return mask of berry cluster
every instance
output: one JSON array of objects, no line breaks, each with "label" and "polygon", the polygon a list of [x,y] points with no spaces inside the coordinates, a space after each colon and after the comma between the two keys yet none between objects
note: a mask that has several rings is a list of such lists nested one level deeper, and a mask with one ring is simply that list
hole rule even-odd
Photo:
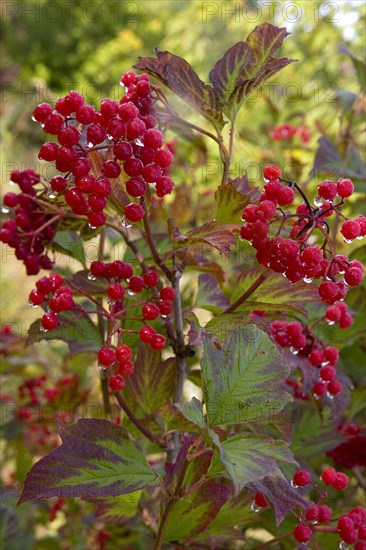
[{"label": "berry cluster", "polygon": [[[249,241],[257,251],[256,256],[259,263],[270,268],[277,273],[282,273],[293,284],[302,279],[309,283],[316,279],[324,279],[319,288],[319,295],[324,304],[331,305],[344,299],[347,293],[347,286],[358,286],[363,278],[364,269],[361,263],[356,260],[349,262],[345,256],[336,255],[328,233],[328,227],[324,219],[334,214],[342,216],[338,209],[353,192],[353,184],[350,180],[342,179],[335,183],[329,180],[322,182],[318,187],[318,195],[315,200],[315,208],[311,207],[307,199],[298,207],[295,214],[285,213],[281,207],[291,205],[295,198],[295,188],[306,198],[295,183],[286,181],[281,178],[282,170],[272,164],[264,168],[264,177],[267,182],[257,204],[250,204],[244,208],[242,219],[246,222],[241,229],[241,238]],[[343,225],[341,231],[347,242],[355,238],[363,238],[366,233],[366,218],[360,215],[355,221],[347,220]],[[346,328],[352,321],[342,305],[338,316],[334,309],[330,315],[340,322],[341,328]],[[325,241],[319,246],[312,243],[317,228]],[[280,222],[280,226],[273,237],[269,236],[271,225]],[[281,231],[290,230],[289,238],[280,236]],[[337,204],[333,202],[337,194],[340,200]],[[346,228],[353,227],[352,231]]]},{"label": "berry cluster", "polygon": [[[332,346],[322,347],[308,328],[296,321],[291,322],[281,321],[273,321],[270,326],[270,331],[271,335],[275,341],[281,348],[285,348],[289,347],[291,352],[302,358],[307,358],[308,363],[313,367],[318,368],[319,378],[312,388],[312,392],[315,398],[318,399],[325,394],[332,399],[342,390],[342,385],[336,378],[336,371],[335,367],[339,358],[339,353],[338,349]],[[294,387],[294,391],[298,391],[298,387]]]},{"label": "berry cluster", "polygon": [[[145,74],[137,75],[131,71],[122,75],[121,84],[125,86],[126,92],[120,102],[109,99],[102,99],[98,112],[93,106],[86,103],[83,95],[73,90],[65,96],[58,99],[54,110],[47,102],[37,106],[33,113],[33,119],[40,123],[46,133],[57,136],[58,144],[50,140],[41,146],[38,159],[55,163],[56,168],[61,174],[53,177],[49,183],[49,196],[54,197],[59,193],[64,193],[66,202],[76,215],[87,215],[90,227],[95,228],[104,225],[107,219],[105,211],[108,196],[112,189],[111,180],[118,178],[123,171],[127,179],[125,186],[127,194],[134,199],[141,199],[147,191],[149,183],[154,185],[157,196],[162,197],[171,193],[174,187],[173,181],[166,175],[174,157],[168,148],[163,148],[164,136],[156,126],[156,112],[153,102],[149,77]],[[125,218],[132,223],[143,219],[144,209],[141,203],[132,202],[124,207]],[[93,165],[92,157],[95,150],[100,150],[104,157],[100,168]]]},{"label": "berry cluster", "polygon": [[340,517],[337,524],[338,532],[341,539],[343,541],[347,544],[354,544],[354,550],[366,550],[366,510],[359,506],[357,506],[348,513]]},{"label": "berry cluster", "polygon": [[[146,324],[146,322],[155,320],[160,316],[164,318],[172,312],[173,307],[172,303],[176,293],[172,287],[163,287],[158,294],[157,287],[160,283],[160,277],[154,269],[147,270],[142,277],[134,274],[133,266],[121,261],[117,260],[111,263],[96,261],[92,262],[90,268],[90,278],[103,277],[108,280],[107,294],[110,307],[114,309],[112,314],[118,316],[123,306],[122,302],[126,292],[131,295],[152,291],[154,296],[143,303],[141,309],[141,321],[145,324],[138,333],[140,341],[149,345],[153,350],[162,350],[166,343],[166,338],[157,332],[153,327]],[[111,367],[113,373],[110,377],[109,384],[112,391],[120,391],[125,385],[124,377],[133,374],[135,365],[131,362],[132,356],[132,348],[122,343],[120,336],[122,330],[116,329],[119,336],[119,342],[115,350],[110,343],[110,335],[108,335],[106,341],[98,354],[99,365],[103,368]]]},{"label": "berry cluster", "polygon": [[21,193],[7,192],[3,197],[3,212],[8,213],[10,209],[14,216],[2,223],[0,231],[0,241],[15,249],[16,258],[23,261],[28,275],[35,275],[42,269],[51,269],[53,263],[45,251],[46,246],[52,241],[56,231],[56,227],[53,216],[42,210],[37,200],[39,194],[34,187],[40,182],[40,176],[30,169],[22,171],[12,171],[11,176],[11,183],[19,185]]},{"label": "berry cluster", "polygon": [[75,305],[71,288],[67,286],[63,285],[63,279],[58,273],[53,273],[47,277],[43,277],[36,282],[36,288],[31,291],[29,295],[29,303],[31,307],[37,307],[47,302],[48,312],[44,314],[41,320],[41,325],[40,330],[44,332],[55,329],[59,325],[58,313],[73,309]]},{"label": "berry cluster", "polygon": [[348,439],[343,443],[342,443],[332,450],[327,452],[327,455],[332,458],[336,465],[346,468],[353,468],[357,466],[366,467],[366,437],[363,429],[357,424],[353,422],[345,424],[342,423],[338,426],[338,430]]},{"label": "berry cluster", "polygon": [[295,127],[287,123],[273,128],[270,133],[271,138],[277,141],[281,141],[290,139],[296,135],[300,138],[301,142],[306,143],[310,141],[310,134],[309,129],[303,126],[299,126]]}]

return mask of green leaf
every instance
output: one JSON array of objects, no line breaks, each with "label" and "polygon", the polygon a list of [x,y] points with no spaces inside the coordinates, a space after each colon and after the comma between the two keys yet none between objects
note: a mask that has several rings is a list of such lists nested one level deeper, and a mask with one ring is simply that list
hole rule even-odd
[{"label": "green leaf", "polygon": [[128,378],[127,386],[133,397],[135,403],[146,413],[151,413],[157,411],[166,402],[171,398],[175,385],[177,373],[175,358],[169,358],[163,362],[161,359],[161,353],[157,351],[153,350],[149,347],[140,343],[138,354],[135,363],[135,370],[133,375]]},{"label": "green leaf", "polygon": [[205,424],[202,407],[202,403],[194,396],[191,401],[180,404],[176,404],[177,409],[179,410],[186,419],[202,429],[205,429]]},{"label": "green leaf", "polygon": [[291,396],[282,387],[284,380],[289,376],[289,369],[283,365],[281,357],[275,346],[264,332],[251,325],[244,328],[231,332],[222,349],[218,350],[211,341],[205,342],[202,363],[203,392],[205,397],[209,426],[247,422],[267,418],[280,410],[291,400]]},{"label": "green leaf", "polygon": [[216,208],[215,221],[226,223],[241,223],[241,217],[244,207],[250,203],[250,197],[240,193],[232,183],[228,182],[219,186],[215,194]]},{"label": "green leaf", "polygon": [[69,229],[64,231],[58,231],[54,237],[52,243],[52,248],[77,260],[86,268],[86,260],[84,246],[83,241],[78,233]]},{"label": "green leaf", "polygon": [[221,254],[228,256],[230,255],[230,246],[236,242],[235,234],[238,234],[241,226],[240,224],[228,224],[214,221],[205,224],[197,228],[186,233],[186,235],[181,235],[177,227],[173,225],[173,221],[169,220],[171,238],[172,238],[176,247],[182,247],[188,249],[190,254],[206,254],[207,247],[213,247]]},{"label": "green leaf", "polygon": [[245,433],[231,437],[225,441],[221,443],[222,451],[221,456],[216,452],[212,460],[209,471],[209,476],[216,477],[223,475],[228,475],[234,483],[236,495],[248,484],[262,479],[266,477],[274,477],[281,472],[276,462],[296,463],[287,443],[264,436],[260,436],[249,433]]},{"label": "green leaf", "polygon": [[[315,157],[313,166],[311,170],[311,174],[314,175],[324,174],[328,177],[343,177],[364,181],[366,177],[366,169],[364,164],[358,153],[351,144],[347,152],[347,162],[345,162],[335,146],[327,136],[323,136],[318,139],[318,148]],[[354,186],[358,190],[358,185]],[[363,191],[360,186],[359,191]]]},{"label": "green leaf", "polygon": [[196,307],[203,308],[218,314],[229,305],[229,298],[225,296],[218,286],[216,277],[209,274],[203,274],[199,276],[198,283],[198,290],[196,298]]},{"label": "green leaf", "polygon": [[132,439],[124,429],[107,420],[95,419],[81,419],[75,424],[64,428],[61,432],[62,445],[40,460],[35,464],[27,476],[19,504],[32,499],[41,499],[55,497],[74,497],[93,498],[115,496],[124,494],[133,493],[147,486],[153,486],[157,484],[157,477],[150,467],[136,441]]},{"label": "green leaf", "polygon": [[295,60],[287,58],[274,58],[273,56],[279,49],[284,39],[288,34],[285,28],[280,29],[268,23],[263,23],[255,28],[247,38],[246,42],[239,42],[229,49],[215,65],[210,73],[209,77],[220,100],[224,113],[233,121],[242,104],[259,85],[286,66]]},{"label": "green leaf", "polygon": [[28,346],[42,340],[61,340],[67,343],[72,354],[74,355],[85,352],[97,352],[103,344],[100,334],[97,327],[91,320],[89,316],[85,314],[74,319],[76,313],[70,310],[59,315],[60,321],[60,325],[56,329],[45,332],[40,332],[40,321],[39,319],[32,323],[29,329],[27,341]]},{"label": "green leaf", "polygon": [[[306,314],[306,310],[302,305],[308,302],[313,303],[318,299],[317,286],[307,284],[301,281],[293,285],[279,273],[267,272],[267,277],[253,293],[250,305],[250,309],[262,309],[270,311],[277,310],[297,311]],[[247,270],[240,278],[231,297],[232,304],[253,284],[262,272],[262,268]],[[248,308],[248,302],[243,302],[243,308]]]},{"label": "green leaf", "polygon": [[139,63],[134,68],[144,71],[156,78],[213,123],[217,128],[222,128],[224,124],[218,99],[213,88],[209,85],[205,84],[198,76],[187,61],[182,58],[167,51],[159,51],[156,47],[155,52],[157,59],[148,57],[139,57]]},{"label": "green leaf", "polygon": [[138,504],[142,494],[141,490],[132,493],[98,499],[93,500],[93,503],[97,505],[96,516],[97,518],[112,522],[124,520],[134,517],[136,515],[138,508]]}]

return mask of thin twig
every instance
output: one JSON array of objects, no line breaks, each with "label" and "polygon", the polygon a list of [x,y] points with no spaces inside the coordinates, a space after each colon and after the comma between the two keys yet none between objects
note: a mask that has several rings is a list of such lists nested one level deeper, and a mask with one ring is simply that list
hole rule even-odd
[{"label": "thin twig", "polygon": [[113,392],[121,408],[132,422],[146,438],[155,443],[156,443],[156,440],[152,433],[136,418],[119,392]]},{"label": "thin twig", "polygon": [[268,271],[264,269],[253,283],[236,301],[223,311],[220,315],[231,313],[234,311],[247,300],[264,281],[268,275]]}]

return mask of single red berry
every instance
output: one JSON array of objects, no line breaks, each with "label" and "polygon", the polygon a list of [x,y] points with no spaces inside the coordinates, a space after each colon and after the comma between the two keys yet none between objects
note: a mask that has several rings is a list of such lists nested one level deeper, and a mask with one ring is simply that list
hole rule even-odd
[{"label": "single red berry", "polygon": [[331,366],[333,366],[338,362],[339,356],[339,350],[333,346],[327,346],[327,347],[323,349],[323,352],[325,360],[328,361]]},{"label": "single red berry", "polygon": [[158,317],[159,313],[159,307],[152,303],[148,303],[143,306],[142,311],[143,318],[146,320],[154,320]]},{"label": "single red berry", "polygon": [[143,277],[144,283],[147,286],[152,288],[157,286],[160,282],[160,278],[158,274],[155,270],[151,269],[145,273]]},{"label": "single red berry", "polygon": [[106,137],[106,132],[102,125],[98,123],[97,123],[90,125],[87,130],[87,141],[91,143],[92,145],[96,145],[102,142],[103,142]]},{"label": "single red berry", "polygon": [[29,296],[29,300],[33,305],[37,306],[43,303],[45,298],[43,294],[41,294],[38,290],[34,289],[30,292]]},{"label": "single red berry", "polygon": [[360,225],[357,221],[353,220],[349,220],[345,222],[344,222],[340,231],[346,241],[352,241],[358,237],[359,235],[360,237],[361,230]]},{"label": "single red berry", "polygon": [[41,147],[38,156],[39,160],[52,161],[56,160],[57,155],[58,151],[58,147],[56,143],[52,142],[45,142]]},{"label": "single red berry", "polygon": [[130,140],[134,140],[141,137],[144,133],[146,129],[146,126],[142,119],[138,117],[137,117],[128,122],[127,125],[127,138]]},{"label": "single red berry", "polygon": [[313,522],[318,520],[319,516],[319,506],[314,504],[307,508],[307,509],[305,517],[308,521]]},{"label": "single red berry", "polygon": [[160,298],[163,300],[172,301],[174,300],[176,296],[176,292],[173,288],[169,287],[165,287],[160,290]]},{"label": "single red berry", "polygon": [[146,189],[146,184],[144,180],[140,177],[133,177],[126,182],[126,190],[129,195],[135,198],[140,198],[145,193]]},{"label": "single red berry", "polygon": [[262,493],[256,493],[254,500],[256,505],[262,508],[264,508],[268,507],[268,502],[264,494]]},{"label": "single red berry", "polygon": [[354,190],[354,186],[352,181],[349,179],[339,179],[337,183],[337,193],[340,197],[345,198],[351,196]]},{"label": "single red berry", "polygon": [[333,467],[329,467],[322,472],[321,479],[328,485],[332,485],[335,480],[337,476],[337,472],[336,471]]},{"label": "single red berry", "polygon": [[332,517],[332,509],[326,505],[321,505],[317,508],[319,508],[319,512],[318,519],[319,523],[321,523],[326,524],[330,522]]},{"label": "single red berry", "polygon": [[149,183],[151,183],[156,182],[160,180],[162,176],[162,169],[154,163],[150,163],[145,166],[144,167],[142,171],[142,175],[145,181]]},{"label": "single red berry", "polygon": [[118,363],[117,368],[118,373],[123,376],[129,376],[133,374],[135,369],[133,362],[127,361],[125,362]]},{"label": "single red berry", "polygon": [[299,487],[304,487],[308,486],[311,481],[311,477],[309,473],[305,470],[298,470],[294,475],[292,479],[294,485],[296,485]]},{"label": "single red berry", "polygon": [[242,215],[242,220],[244,220],[251,223],[255,222],[258,218],[257,214],[258,206],[253,204],[248,204],[244,209]]},{"label": "single red berry", "polygon": [[318,187],[318,192],[319,196],[327,200],[331,200],[332,201],[337,194],[337,185],[331,180],[326,180],[319,184]]},{"label": "single red berry", "polygon": [[54,176],[50,181],[50,186],[52,190],[58,193],[61,193],[65,191],[67,187],[67,181],[64,177],[60,176]]},{"label": "single red berry", "polygon": [[125,385],[125,382],[123,377],[117,374],[118,375],[112,375],[109,380],[109,386],[110,388],[113,392],[117,392],[123,389]]},{"label": "single red berry", "polygon": [[341,392],[342,390],[342,385],[339,381],[335,380],[333,380],[329,382],[327,386],[327,390],[330,395],[334,396]]},{"label": "single red berry", "polygon": [[322,283],[321,283],[318,290],[319,291],[319,295],[322,301],[327,304],[330,305],[334,304],[338,299],[339,291],[338,285],[335,282],[331,281],[326,281]]},{"label": "single red berry", "polygon": [[128,159],[132,156],[133,152],[133,148],[129,142],[121,141],[119,141],[115,144],[114,149],[114,154],[117,159],[124,161]]},{"label": "single red berry", "polygon": [[145,326],[143,327],[142,327],[139,333],[140,340],[144,343],[150,344],[155,336],[156,336],[156,332],[154,328],[149,326]]},{"label": "single red berry", "polygon": [[133,203],[129,203],[125,208],[124,212],[127,219],[132,222],[136,222],[141,221],[145,214],[143,207],[139,204]]},{"label": "single red berry", "polygon": [[77,144],[79,143],[80,137],[81,135],[79,130],[73,126],[69,126],[61,129],[57,136],[58,142],[59,140],[60,145],[67,147],[72,147]]},{"label": "single red berry", "polygon": [[43,124],[45,124],[43,128],[44,132],[52,135],[55,135],[59,133],[64,123],[64,117],[61,115],[56,111],[52,111],[45,119]]},{"label": "single red berry", "polygon": [[102,167],[102,171],[103,175],[109,178],[116,178],[120,175],[121,171],[121,167],[120,166],[116,161],[112,160],[105,161]]},{"label": "single red berry", "polygon": [[42,316],[41,321],[42,327],[46,330],[52,330],[58,326],[59,322],[57,315],[54,313],[46,313],[46,314]]},{"label": "single red berry", "polygon": [[123,85],[128,86],[129,86],[134,83],[135,83],[137,76],[135,72],[131,71],[126,71],[128,72],[123,73],[121,77],[121,81]]},{"label": "single red berry", "polygon": [[321,366],[321,365],[325,360],[325,359],[323,351],[319,350],[314,350],[309,354],[308,359],[309,363],[314,366]]},{"label": "single red berry", "polygon": [[318,398],[326,393],[327,389],[327,384],[322,380],[318,380],[318,382],[316,382],[312,388],[312,393],[313,391],[314,396]]},{"label": "single red berry", "polygon": [[106,274],[106,266],[104,262],[96,260],[97,261],[93,261],[90,266],[90,270],[93,276],[98,277],[98,276],[102,276]]},{"label": "single red berry", "polygon": [[366,234],[366,217],[361,215],[354,220],[355,221],[359,224],[360,228],[360,232],[359,239],[361,236],[361,238],[365,236]]},{"label": "single red berry", "polygon": [[263,173],[264,175],[264,179],[270,181],[276,180],[278,178],[282,175],[282,170],[278,167],[274,165],[269,165],[264,168]]},{"label": "single red berry", "polygon": [[7,208],[12,208],[16,206],[18,204],[19,198],[17,194],[12,192],[7,192],[3,197],[3,202],[4,206],[9,207]]},{"label": "single red berry", "polygon": [[74,306],[74,301],[72,296],[68,293],[62,293],[57,297],[59,305],[61,311],[67,311],[73,308]]},{"label": "single red berry", "polygon": [[46,295],[53,291],[53,282],[51,278],[47,277],[43,277],[37,281],[36,282],[36,287],[39,292],[44,295]]},{"label": "single red berry", "polygon": [[132,292],[137,293],[143,292],[142,291],[144,287],[144,281],[142,277],[136,276],[132,276],[129,281],[129,288]]},{"label": "single red berry", "polygon": [[138,116],[139,112],[138,108],[131,102],[125,102],[127,103],[120,104],[118,108],[118,112],[120,119],[124,122],[128,122],[133,119],[134,119]]},{"label": "single red berry", "polygon": [[117,101],[107,98],[103,99],[102,99],[100,107],[100,112],[104,117],[108,118],[112,118],[117,113],[119,105]]},{"label": "single red berry", "polygon": [[106,178],[100,177],[95,180],[95,184],[93,190],[93,192],[97,194],[98,195],[106,197],[107,196],[111,193],[112,187],[110,183]]},{"label": "single red berry", "polygon": [[110,272],[112,276],[127,280],[128,279],[130,279],[133,275],[133,269],[132,265],[119,260],[115,260],[111,265],[110,268]]},{"label": "single red berry", "polygon": [[40,123],[44,122],[47,116],[51,114],[53,109],[52,108],[48,103],[40,103],[34,110],[32,114],[32,118],[36,121]]},{"label": "single red berry", "polygon": [[88,104],[84,104],[78,108],[75,115],[78,122],[85,125],[92,123],[94,119],[95,115],[95,110],[93,106]]},{"label": "single red berry", "polygon": [[357,268],[358,267],[350,267],[346,272],[344,276],[344,282],[348,284],[350,286],[358,286],[362,282],[363,276],[364,274],[362,270]]},{"label": "single red berry", "polygon": [[330,381],[334,379],[336,375],[336,370],[331,366],[325,366],[320,369],[320,376],[322,380],[326,381]]},{"label": "single red berry", "polygon": [[276,204],[273,202],[269,200],[264,200],[258,205],[257,210],[257,218],[261,220],[268,220],[274,216],[275,216],[276,212]]},{"label": "single red berry", "polygon": [[116,348],[115,354],[116,354],[117,361],[122,363],[130,360],[132,356],[132,350],[129,346],[122,344]]},{"label": "single red berry", "polygon": [[106,206],[107,205],[107,201],[106,197],[103,197],[95,193],[91,193],[88,198],[88,202],[90,209],[94,212],[99,212],[103,210]]},{"label": "single red berry", "polygon": [[327,320],[333,323],[339,321],[341,317],[341,312],[337,305],[334,305],[327,308],[325,316],[326,316]]},{"label": "single red berry", "polygon": [[106,215],[103,211],[98,211],[100,212],[90,212],[88,215],[88,220],[91,227],[99,227],[103,225],[104,225],[107,220],[107,216]]},{"label": "single red berry", "polygon": [[107,290],[107,293],[110,299],[117,301],[123,298],[125,294],[125,288],[121,285],[119,283],[115,283],[115,284],[110,285]]},{"label": "single red berry", "polygon": [[115,358],[116,358],[114,350],[110,348],[104,347],[103,347],[99,350],[98,355],[98,362],[102,365],[106,367],[110,366],[111,365],[115,362]]},{"label": "single red berry", "polygon": [[49,279],[52,283],[52,289],[55,290],[59,289],[61,287],[63,280],[62,276],[60,274],[56,273],[51,273],[49,277],[48,277]]},{"label": "single red berry", "polygon": [[124,162],[124,166],[123,167],[126,174],[132,177],[140,176],[142,172],[143,168],[143,164],[141,160],[137,158],[131,157]]},{"label": "single red berry", "polygon": [[161,198],[171,193],[174,188],[174,184],[170,177],[166,177],[168,176],[163,176],[156,181],[156,185],[155,187],[157,196]]},{"label": "single red berry", "polygon": [[293,533],[295,539],[299,542],[304,543],[308,542],[311,538],[313,533],[311,527],[305,524],[300,524],[298,525],[297,525]]},{"label": "single red berry", "polygon": [[153,337],[150,343],[151,348],[155,350],[160,350],[165,347],[166,342],[166,338],[162,335],[156,333]]},{"label": "single red berry", "polygon": [[276,197],[279,205],[281,206],[285,206],[290,204],[294,201],[295,197],[295,193],[292,188],[288,187],[281,187],[278,191]]},{"label": "single red berry", "polygon": [[163,300],[158,303],[159,310],[161,314],[161,315],[165,316],[170,315],[173,309],[173,305],[171,301],[165,300]]},{"label": "single red berry", "polygon": [[163,149],[155,152],[154,159],[153,159],[155,163],[159,166],[163,168],[166,168],[170,166],[173,160],[173,154],[167,149]]}]

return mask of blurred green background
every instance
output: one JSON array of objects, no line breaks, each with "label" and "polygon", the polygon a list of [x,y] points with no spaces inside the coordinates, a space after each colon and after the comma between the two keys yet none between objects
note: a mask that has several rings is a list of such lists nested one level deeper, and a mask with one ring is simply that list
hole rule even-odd
[{"label": "blurred green background", "polygon": [[[298,166],[303,180],[307,179],[314,157],[318,138],[324,134],[338,136],[341,117],[339,90],[358,93],[358,85],[352,60],[337,48],[344,43],[358,58],[364,58],[365,1],[309,2],[229,1],[165,0],[158,2],[151,1],[85,0],[2,1],[1,5],[2,64],[1,69],[2,102],[1,151],[1,191],[6,191],[10,172],[15,168],[31,167],[44,172],[45,166],[37,160],[37,148],[47,139],[38,125],[31,122],[30,113],[40,101],[51,101],[72,89],[81,90],[88,102],[96,104],[104,97],[118,98],[120,94],[119,79],[122,72],[131,68],[139,56],[152,55],[154,46],[169,50],[186,58],[204,81],[215,61],[235,42],[244,39],[255,26],[266,21],[289,30],[292,34],[285,42],[280,53],[298,60],[266,83],[260,92],[254,94],[239,116],[233,177],[247,171],[251,180],[258,180],[258,163],[276,160]],[[25,277],[22,266],[12,258],[12,251],[2,245],[2,321],[28,321],[33,314],[25,307],[26,297],[33,281]],[[190,187],[194,181],[216,188],[219,176],[209,163],[218,161],[217,151],[209,145],[202,158],[194,153],[194,145],[186,139],[177,148],[182,161],[177,166],[176,179]],[[306,126],[310,132],[310,141],[273,142],[269,134],[272,127],[286,122]],[[173,100],[176,108],[183,117],[197,118],[182,101]],[[358,146],[363,147],[365,138],[361,131]],[[209,164],[202,167],[202,159]]]}]

